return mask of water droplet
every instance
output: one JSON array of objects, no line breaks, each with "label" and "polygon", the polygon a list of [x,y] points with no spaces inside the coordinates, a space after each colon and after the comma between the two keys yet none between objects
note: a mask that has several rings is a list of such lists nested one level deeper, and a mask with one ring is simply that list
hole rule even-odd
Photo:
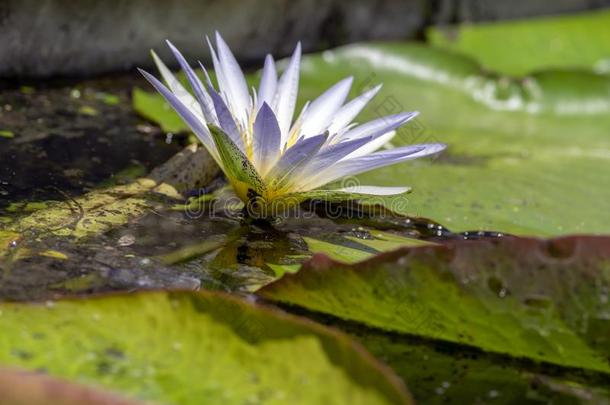
[{"label": "water droplet", "polygon": [[18,243],[16,240],[12,240],[9,244],[10,249],[11,248],[13,248],[17,247]]},{"label": "water droplet", "polygon": [[437,236],[442,236],[443,234],[442,230],[437,230],[436,233]]},{"label": "water droplet", "polygon": [[165,139],[166,144],[171,144],[172,142],[173,136],[173,132],[172,134],[171,132],[166,134],[166,141]]},{"label": "water droplet", "polygon": [[427,226],[428,229],[433,229],[435,226],[435,224],[431,223],[430,222]]},{"label": "water droplet", "polygon": [[499,396],[499,392],[496,390],[491,390],[488,392],[488,396],[491,398],[495,398]]}]

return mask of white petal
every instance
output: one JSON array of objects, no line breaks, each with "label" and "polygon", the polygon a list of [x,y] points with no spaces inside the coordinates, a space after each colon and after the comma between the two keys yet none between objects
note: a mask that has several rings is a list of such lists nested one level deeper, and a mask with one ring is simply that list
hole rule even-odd
[{"label": "white petal", "polygon": [[204,117],[208,121],[214,120],[212,112],[213,107],[211,98],[205,90],[201,82],[186,60],[177,48],[168,40],[167,43],[186,75],[191,87],[194,92]]},{"label": "white petal", "polygon": [[418,112],[405,112],[382,117],[357,126],[350,130],[344,133],[340,139],[355,139],[361,137],[373,136],[374,137],[380,136],[404,124],[418,115]]},{"label": "white petal", "polygon": [[343,160],[325,170],[320,171],[317,176],[301,187],[303,191],[310,189],[314,189],[338,179],[350,175],[356,175],[368,171],[401,162],[418,158],[432,155],[440,152],[446,148],[445,144],[436,143],[438,144],[426,144],[406,146],[378,152],[348,160]]},{"label": "white petal", "polygon": [[276,114],[282,135],[282,145],[284,145],[288,137],[296,103],[298,92],[299,74],[301,54],[301,46],[299,41],[286,70],[282,75],[279,81],[275,98],[272,107]]},{"label": "white petal", "polygon": [[326,130],[333,118],[335,114],[341,107],[345,101],[349,93],[353,80],[352,76],[342,80],[330,88],[312,102],[303,121],[301,129],[301,133],[307,137],[316,135]]},{"label": "white petal", "polygon": [[141,69],[138,69],[143,76],[149,81],[189,126],[204,145],[211,155],[214,158],[221,168],[223,167],[211,135],[206,125],[201,116],[198,116],[190,111],[190,109],[181,102],[178,97],[153,76],[147,72]]},{"label": "white petal", "polygon": [[372,140],[368,137],[336,143],[331,145],[324,145],[318,153],[297,173],[293,177],[295,178],[295,182],[306,184],[307,180],[316,176],[320,171],[325,170],[335,164],[343,158]]},{"label": "white petal", "polygon": [[257,105],[257,110],[265,103],[271,105],[274,99],[277,87],[277,74],[274,61],[271,55],[266,55],[265,61],[261,79],[259,87]]},{"label": "white petal", "polygon": [[382,85],[378,85],[372,89],[367,91],[346,104],[337,111],[328,129],[331,134],[338,132],[352,122],[354,119],[378,92],[381,89]]},{"label": "white petal", "polygon": [[182,103],[185,106],[194,114],[201,117],[201,111],[197,101],[184,87],[152,49],[151,54],[156,65],[163,79],[171,91]]},{"label": "white petal", "polygon": [[220,88],[221,92],[226,93],[233,114],[244,126],[247,121],[247,113],[249,109],[249,100],[248,87],[242,71],[234,56],[227,45],[218,32],[216,32],[216,42],[220,67],[222,69],[225,88]]},{"label": "white petal", "polygon": [[222,129],[239,148],[243,153],[246,149],[240,132],[230,111],[219,94],[210,86],[208,90],[213,101],[216,115]]},{"label": "white petal", "polygon": [[365,194],[384,196],[401,194],[409,191],[411,187],[393,187],[371,186],[351,186],[347,187],[336,190],[350,193]]},{"label": "white petal", "polygon": [[377,137],[348,155],[341,160],[345,160],[355,158],[361,156],[367,155],[376,151],[391,140],[396,134],[396,131],[391,131],[387,133]]}]

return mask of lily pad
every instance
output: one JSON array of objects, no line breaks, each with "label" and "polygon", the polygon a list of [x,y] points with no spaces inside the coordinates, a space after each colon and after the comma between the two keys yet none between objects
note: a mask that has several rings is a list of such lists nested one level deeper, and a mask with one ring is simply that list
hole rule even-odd
[{"label": "lily pad", "polygon": [[258,293],[265,298],[297,306],[400,336],[416,336],[477,348],[485,352],[528,361],[533,364],[591,375],[591,379],[610,381],[608,317],[610,306],[607,295],[610,284],[610,239],[606,237],[572,237],[547,241],[523,238],[501,238],[495,241],[457,242],[439,246],[400,249],[357,264],[343,264],[322,256],[315,257],[296,274],[285,275],[282,279],[261,289]]},{"label": "lily pad", "polygon": [[385,86],[360,121],[404,110],[420,110],[420,119],[401,128],[393,144],[407,144],[440,141],[450,146],[438,159],[395,165],[357,176],[360,183],[390,186],[413,186],[412,194],[385,199],[386,204],[397,212],[430,218],[455,231],[486,229],[524,235],[554,235],[570,233],[604,233],[610,229],[610,211],[604,207],[610,196],[609,133],[610,129],[610,78],[588,72],[549,72],[521,79],[507,79],[484,73],[475,62],[465,57],[418,45],[396,44],[392,45],[354,45],[304,59],[303,71],[304,99],[309,98],[346,75],[355,74],[356,91],[382,81]]},{"label": "lily pad", "polygon": [[544,68],[593,68],[602,72],[610,72],[610,10],[517,21],[500,22],[477,24],[463,24],[456,27],[430,28],[426,34],[432,44],[467,54],[482,62],[485,67],[504,73],[521,75]]},{"label": "lily pad", "polygon": [[240,404],[255,402],[304,404],[319,403],[403,404],[412,402],[401,383],[357,344],[343,335],[307,321],[247,303],[234,297],[211,293],[187,293],[154,292],[91,298],[84,300],[49,302],[45,304],[1,304],[0,364],[46,370],[49,374],[80,382],[99,385],[134,398],[177,404],[219,403]]}]

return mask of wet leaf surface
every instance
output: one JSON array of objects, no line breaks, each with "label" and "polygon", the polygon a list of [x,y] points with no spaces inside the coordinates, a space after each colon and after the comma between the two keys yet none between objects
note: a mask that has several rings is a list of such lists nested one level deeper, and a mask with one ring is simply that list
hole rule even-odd
[{"label": "wet leaf surface", "polygon": [[390,404],[410,403],[408,395],[398,379],[359,346],[343,335],[308,321],[250,304],[237,298],[211,293],[192,293],[150,292],[137,294],[110,296],[35,304],[1,304],[0,322],[3,332],[0,338],[0,361],[5,364],[34,369],[43,369],[52,375],[109,388],[134,398],[177,404],[199,404],[203,398],[210,403],[239,404],[254,402],[309,404],[313,403]]},{"label": "wet leaf surface", "polygon": [[573,237],[546,241],[534,239],[502,238],[495,241],[456,242],[438,246],[407,248],[384,254],[364,262],[348,265],[333,261],[324,256],[316,256],[296,274],[290,274],[257,292],[263,297],[368,326],[382,331],[409,336],[413,335],[477,348],[486,353],[494,353],[590,376],[591,380],[610,381],[608,331],[609,291],[610,239],[603,237]]}]

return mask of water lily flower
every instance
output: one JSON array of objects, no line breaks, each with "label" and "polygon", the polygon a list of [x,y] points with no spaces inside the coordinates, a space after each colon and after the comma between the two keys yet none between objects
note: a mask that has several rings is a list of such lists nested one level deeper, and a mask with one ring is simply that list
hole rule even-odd
[{"label": "water lily flower", "polygon": [[387,150],[377,151],[395,135],[395,130],[416,116],[418,112],[405,112],[379,118],[363,124],[351,123],[354,119],[380,89],[379,85],[346,102],[353,80],[352,76],[341,80],[314,100],[305,104],[297,118],[293,121],[298,91],[301,47],[298,43],[286,68],[279,78],[271,54],[266,57],[259,86],[250,93],[243,73],[234,56],[221,36],[216,32],[216,48],[208,41],[218,85],[216,89],[203,65],[199,63],[206,79],[204,85],[181,53],[168,41],[169,46],[185,74],[192,91],[188,92],[153,51],[152,56],[166,85],[145,71],[139,70],[189,126],[221,168],[239,198],[247,204],[251,204],[263,215],[273,215],[273,207],[287,202],[298,203],[308,199],[344,199],[367,195],[393,195],[409,191],[408,187],[354,186],[331,190],[320,188],[342,178],[385,166],[438,153],[445,148],[444,144],[435,143],[405,146]]}]

